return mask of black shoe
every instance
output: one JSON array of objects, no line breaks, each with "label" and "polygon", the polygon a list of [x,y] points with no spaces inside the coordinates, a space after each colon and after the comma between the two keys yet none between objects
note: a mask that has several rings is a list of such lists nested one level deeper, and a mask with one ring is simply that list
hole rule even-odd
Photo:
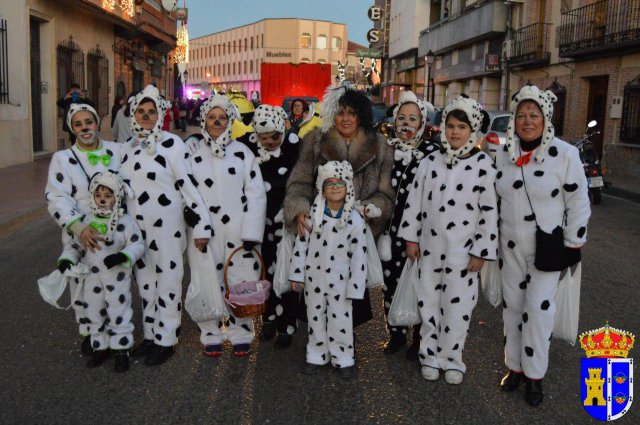
[{"label": "black shoe", "polygon": [[391,355],[396,353],[400,348],[406,345],[406,336],[398,333],[394,333],[386,343],[383,347],[383,353],[387,355]]},{"label": "black shoe", "polygon": [[323,366],[323,365],[312,364],[310,363],[305,363],[302,369],[302,373],[310,375],[318,373]]},{"label": "black shoe", "polygon": [[528,404],[533,407],[537,407],[541,403],[543,399],[542,380],[535,380],[527,379],[526,382],[525,399]]},{"label": "black shoe", "polygon": [[135,357],[145,357],[150,354],[150,353],[155,345],[154,340],[150,340],[144,339],[137,347],[133,349],[132,356]]},{"label": "black shoe", "polygon": [[80,347],[80,350],[83,356],[90,356],[93,352],[94,351],[91,345],[90,335],[87,335],[82,339]]},{"label": "black shoe", "polygon": [[129,368],[129,350],[116,350],[115,353],[115,372],[126,372]]},{"label": "black shoe", "polygon": [[174,353],[174,346],[166,347],[154,344],[153,348],[150,352],[145,359],[145,364],[148,366],[157,366],[161,365],[167,361]]},{"label": "black shoe", "polygon": [[263,324],[261,332],[259,336],[260,341],[264,342],[265,341],[271,340],[276,334],[277,330],[276,325],[274,322],[263,322]]},{"label": "black shoe", "polygon": [[406,355],[406,359],[409,361],[418,361],[419,359],[420,340],[416,340],[418,341],[414,341],[408,349],[405,355]]},{"label": "black shoe", "polygon": [[276,348],[280,348],[282,349],[286,348],[290,346],[292,342],[292,335],[291,335],[284,333],[278,333],[274,344]]},{"label": "black shoe", "polygon": [[352,379],[355,373],[355,365],[351,366],[345,367],[337,369],[340,375],[342,379]]},{"label": "black shoe", "polygon": [[524,380],[524,374],[521,372],[516,372],[509,369],[509,372],[505,375],[501,381],[500,386],[501,390],[507,392],[511,392],[517,389],[522,381]]},{"label": "black shoe", "polygon": [[109,358],[110,353],[108,349],[103,350],[94,350],[87,361],[86,366],[90,368],[98,367],[105,361]]}]

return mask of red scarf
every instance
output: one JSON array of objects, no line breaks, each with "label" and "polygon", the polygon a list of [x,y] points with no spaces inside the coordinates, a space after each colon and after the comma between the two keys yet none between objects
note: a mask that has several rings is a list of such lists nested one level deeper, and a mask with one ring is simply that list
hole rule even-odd
[{"label": "red scarf", "polygon": [[533,150],[522,155],[517,159],[516,164],[518,167],[522,167],[530,162],[532,156],[535,151],[536,150]]}]

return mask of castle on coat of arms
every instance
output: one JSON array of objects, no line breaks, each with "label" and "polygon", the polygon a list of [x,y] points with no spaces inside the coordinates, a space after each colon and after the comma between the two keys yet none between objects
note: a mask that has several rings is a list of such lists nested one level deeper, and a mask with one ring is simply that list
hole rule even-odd
[{"label": "castle on coat of arms", "polygon": [[584,406],[602,406],[607,405],[603,396],[604,386],[604,380],[601,376],[602,368],[588,368],[589,378],[585,378],[585,382],[587,387],[587,395],[583,403]]}]

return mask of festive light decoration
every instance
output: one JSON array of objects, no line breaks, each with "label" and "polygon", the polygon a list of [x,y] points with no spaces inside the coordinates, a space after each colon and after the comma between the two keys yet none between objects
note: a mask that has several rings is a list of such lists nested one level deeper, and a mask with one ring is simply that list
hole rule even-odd
[{"label": "festive light decoration", "polygon": [[183,22],[181,26],[177,29],[177,40],[176,47],[174,51],[174,58],[173,56],[174,63],[188,63],[189,48],[188,44],[188,35],[186,22]]},{"label": "festive light decoration", "polygon": [[115,9],[116,1],[117,0],[102,0],[102,6],[105,10],[106,9],[113,11]]},{"label": "festive light decoration", "polygon": [[377,68],[377,62],[375,58],[372,58],[371,61],[371,69],[375,74],[375,75],[379,77],[380,75],[379,71]]},{"label": "festive light decoration", "polygon": [[135,15],[135,9],[134,0],[120,0],[120,7],[126,15],[127,14],[132,19]]},{"label": "festive light decoration", "polygon": [[344,82],[345,78],[345,71],[348,64],[348,60],[345,64],[342,64],[339,60],[338,62],[338,66],[337,66],[339,73],[339,77],[341,82]]}]

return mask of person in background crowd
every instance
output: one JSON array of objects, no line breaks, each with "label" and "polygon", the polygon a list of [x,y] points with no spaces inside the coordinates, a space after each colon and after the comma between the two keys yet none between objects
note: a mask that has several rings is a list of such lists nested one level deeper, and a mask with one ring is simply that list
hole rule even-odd
[{"label": "person in background crowd", "polygon": [[[131,113],[128,101],[123,108],[120,108],[116,114],[115,120],[112,127],[112,133],[114,140],[120,143],[124,143],[132,137],[134,136],[133,130],[131,129],[130,118]],[[131,99],[132,97],[136,95],[136,91],[129,94],[127,99]]]},{"label": "person in background crowd", "polygon": [[[65,95],[56,101],[57,106],[62,109],[65,117],[71,104],[81,102],[90,105],[95,110],[96,106],[94,102],[86,97],[79,84],[74,82],[70,85],[69,89]],[[69,140],[71,144],[75,141],[75,136],[67,124],[67,120],[63,118],[62,130],[69,134]]]},{"label": "person in background crowd", "polygon": [[304,121],[307,116],[309,112],[309,105],[305,100],[301,99],[294,99],[291,103],[291,110],[289,118],[287,122],[287,130],[296,134],[300,131],[300,124]]},{"label": "person in background crowd", "polygon": [[513,96],[504,149],[498,149],[496,157],[497,174],[496,189],[500,199],[500,274],[503,296],[503,314],[505,341],[505,363],[509,371],[501,382],[501,390],[508,392],[515,391],[524,380],[526,385],[525,400],[531,406],[538,406],[543,400],[542,381],[548,368],[548,355],[556,308],[554,299],[562,271],[541,271],[535,267],[537,227],[548,234],[557,229],[562,229],[565,249],[572,264],[580,260],[580,249],[586,242],[588,221],[590,214],[587,182],[577,148],[555,137],[552,123],[554,95],[551,91],[542,91],[537,86],[526,85]]},{"label": "person in background crowd", "polygon": [[111,126],[113,129],[116,116],[118,111],[124,107],[125,101],[124,97],[120,95],[117,95],[114,100],[114,103],[111,109]]}]

